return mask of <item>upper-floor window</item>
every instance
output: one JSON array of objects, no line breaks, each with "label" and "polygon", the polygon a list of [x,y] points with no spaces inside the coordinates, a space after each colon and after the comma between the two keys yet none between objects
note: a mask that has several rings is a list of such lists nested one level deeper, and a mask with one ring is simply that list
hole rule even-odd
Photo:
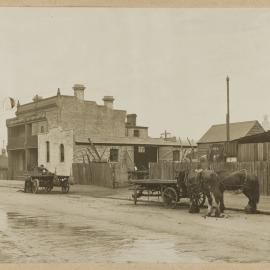
[{"label": "upper-floor window", "polygon": [[117,149],[112,149],[114,148],[110,149],[110,161],[113,162],[118,162],[119,158],[119,150]]},{"label": "upper-floor window", "polygon": [[180,161],[180,151],[178,150],[174,150],[173,153],[173,161]]},{"label": "upper-floor window", "polygon": [[48,140],[46,143],[46,162],[50,162],[50,143]]},{"label": "upper-floor window", "polygon": [[60,162],[64,162],[65,156],[64,149],[64,145],[62,144],[60,144]]},{"label": "upper-floor window", "polygon": [[134,137],[139,137],[140,135],[140,131],[135,129],[133,133],[134,135]]},{"label": "upper-floor window", "polygon": [[40,128],[40,132],[43,133],[44,133],[44,126],[41,126]]}]

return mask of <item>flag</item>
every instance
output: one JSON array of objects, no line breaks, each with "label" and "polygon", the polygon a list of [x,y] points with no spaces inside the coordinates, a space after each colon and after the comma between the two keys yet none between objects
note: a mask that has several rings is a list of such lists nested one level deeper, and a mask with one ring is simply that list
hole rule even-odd
[{"label": "flag", "polygon": [[14,108],[16,105],[15,99],[10,97],[9,96],[11,108]]}]

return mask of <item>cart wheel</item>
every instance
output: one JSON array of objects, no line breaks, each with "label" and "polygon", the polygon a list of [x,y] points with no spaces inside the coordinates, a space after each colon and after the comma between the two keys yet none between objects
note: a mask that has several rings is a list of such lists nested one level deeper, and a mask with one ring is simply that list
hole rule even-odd
[{"label": "cart wheel", "polygon": [[175,208],[178,201],[178,195],[175,189],[171,187],[166,187],[168,188],[165,188],[162,194],[163,201],[165,205],[166,206],[171,208]]},{"label": "cart wheel", "polygon": [[34,194],[38,192],[39,186],[39,180],[38,179],[34,179],[32,182],[32,193],[34,193]]},{"label": "cart wheel", "polygon": [[68,193],[69,192],[69,188],[70,188],[69,184],[67,181],[63,183],[61,187],[62,191],[62,193]]},{"label": "cart wheel", "polygon": [[203,192],[199,192],[198,197],[198,203],[199,207],[203,207],[204,205],[206,200],[206,196]]}]

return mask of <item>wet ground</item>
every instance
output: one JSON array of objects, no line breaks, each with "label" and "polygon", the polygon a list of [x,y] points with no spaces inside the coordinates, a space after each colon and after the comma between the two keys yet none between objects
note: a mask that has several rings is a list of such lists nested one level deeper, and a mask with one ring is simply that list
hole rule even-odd
[{"label": "wet ground", "polygon": [[[224,218],[204,218],[205,209],[199,214],[189,214],[187,208],[184,204],[175,209],[165,209],[159,202],[140,202],[136,207],[130,200],[130,191],[122,189],[116,191],[94,187],[83,187],[73,186],[70,194],[62,194],[56,190],[50,194],[26,194],[20,191],[20,186],[0,184],[0,263],[45,263],[126,262],[167,262],[171,263],[192,262],[270,262],[270,216],[264,215],[247,215],[241,212],[226,211]],[[229,194],[227,200],[233,198],[241,208],[246,202],[242,196]],[[268,208],[268,198],[266,198],[263,207]]]}]

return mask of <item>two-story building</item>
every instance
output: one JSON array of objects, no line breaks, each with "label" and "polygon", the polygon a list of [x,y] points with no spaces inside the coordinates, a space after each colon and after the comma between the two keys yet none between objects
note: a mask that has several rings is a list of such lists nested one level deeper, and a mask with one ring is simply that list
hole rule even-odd
[{"label": "two-story building", "polygon": [[[147,167],[150,162],[155,162],[159,160],[179,160],[181,155],[180,153],[182,148],[190,148],[189,144],[181,145],[177,142],[172,142],[159,138],[152,138],[148,136],[148,127],[145,127],[137,125],[137,114],[129,114],[124,110],[119,110],[114,108],[114,98],[111,96],[104,96],[102,105],[98,105],[95,101],[89,101],[84,99],[85,86],[76,83],[73,88],[74,92],[74,96],[61,95],[59,88],[56,96],[47,98],[35,97],[32,102],[18,106],[15,118],[7,119],[8,137],[8,146],[9,172],[11,178],[15,178],[26,171],[30,171],[36,166],[42,164],[50,170],[58,174],[71,175],[72,163],[82,162],[86,154],[93,160],[97,158],[97,155],[104,160],[112,162],[122,162],[129,168],[140,167]],[[90,150],[93,143],[98,154]]]}]

